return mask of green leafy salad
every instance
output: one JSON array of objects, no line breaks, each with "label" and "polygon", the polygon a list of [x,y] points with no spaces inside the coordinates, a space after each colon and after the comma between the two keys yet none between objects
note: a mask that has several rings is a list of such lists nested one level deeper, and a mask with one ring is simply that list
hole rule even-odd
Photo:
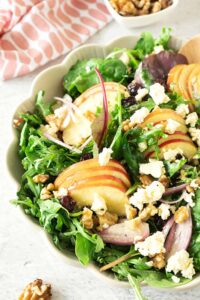
[{"label": "green leafy salad", "polygon": [[20,114],[18,119],[14,122],[19,134],[19,154],[24,171],[21,177],[21,185],[14,203],[21,206],[26,214],[30,216],[43,227],[57,247],[67,254],[74,253],[81,264],[88,265],[91,261],[99,267],[101,272],[111,272],[118,280],[128,281],[135,290],[136,299],[146,299],[141,294],[140,283],[144,282],[150,286],[163,288],[179,286],[187,283],[193,279],[200,269],[200,170],[199,166],[200,152],[200,136],[199,99],[197,91],[193,94],[185,90],[181,80],[183,71],[189,66],[186,58],[170,47],[170,29],[163,29],[159,38],[154,38],[150,32],[142,33],[133,49],[120,48],[114,49],[106,58],[93,58],[77,62],[63,78],[63,98],[56,97],[50,101],[45,101],[45,91],[40,91],[36,96],[34,111]]}]

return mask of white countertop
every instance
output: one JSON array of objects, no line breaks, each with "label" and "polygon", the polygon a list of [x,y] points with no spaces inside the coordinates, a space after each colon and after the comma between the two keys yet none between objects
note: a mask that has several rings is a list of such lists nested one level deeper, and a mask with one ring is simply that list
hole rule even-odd
[{"label": "white countertop", "polygon": [[[15,198],[16,185],[9,176],[6,167],[6,149],[11,141],[11,129],[10,127],[12,114],[21,101],[26,98],[28,92],[33,79],[44,67],[31,74],[22,78],[0,83],[0,146],[1,167],[0,180],[1,184],[0,195],[0,300],[16,300],[24,286],[29,282],[37,278],[41,278],[53,285],[53,300],[80,300],[85,299],[104,300],[125,300],[134,299],[134,294],[132,290],[111,287],[105,282],[97,278],[86,269],[82,268],[77,268],[64,264],[62,260],[56,260],[46,247],[43,236],[31,230],[26,221],[22,220],[21,215],[15,207],[9,203],[9,200]],[[161,24],[152,25],[148,30],[158,34],[162,26],[172,26],[174,35],[181,37],[187,37],[198,34],[200,29],[200,0],[182,0],[177,11]],[[200,296],[200,288],[185,292],[174,293],[159,291],[148,287],[144,289],[144,293],[149,300],[166,300],[172,298],[175,300],[197,300]],[[94,36],[90,41],[99,43],[109,41],[113,38],[126,34],[136,34],[144,29],[132,30],[126,30],[113,22],[99,33]],[[58,63],[63,58],[61,58],[50,64]]]}]

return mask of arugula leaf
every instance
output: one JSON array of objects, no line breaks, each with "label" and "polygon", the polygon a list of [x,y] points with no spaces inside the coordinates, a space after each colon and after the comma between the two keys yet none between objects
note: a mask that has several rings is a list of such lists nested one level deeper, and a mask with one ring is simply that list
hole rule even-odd
[{"label": "arugula leaf", "polygon": [[187,161],[188,160],[183,158],[181,159],[176,162],[174,162],[164,161],[164,164],[168,173],[170,177],[173,177],[177,172],[181,170],[184,165],[185,165]]},{"label": "arugula leaf", "polygon": [[141,288],[139,281],[135,278],[129,274],[128,273],[128,277],[127,277],[130,284],[133,288],[135,292],[135,299],[138,300],[147,300],[147,298],[146,298],[142,295]]},{"label": "arugula leaf", "polygon": [[35,108],[37,113],[44,118],[48,115],[52,114],[53,112],[52,107],[54,104],[54,102],[46,103],[45,104],[44,98],[45,92],[41,90],[42,91],[39,91],[36,97],[36,101]]},{"label": "arugula leaf", "polygon": [[87,265],[90,261],[92,258],[94,248],[92,243],[81,235],[79,232],[76,236],[75,251],[76,255],[79,259],[79,260],[83,265]]},{"label": "arugula leaf", "polygon": [[65,91],[69,93],[73,97],[77,97],[81,93],[82,93],[93,85],[98,84],[98,76],[97,78],[94,68],[98,68],[102,76],[105,81],[122,82],[126,77],[128,73],[127,67],[120,59],[114,58],[103,59],[99,58],[95,58],[88,60],[80,61],[75,64],[64,77],[64,83],[63,81]]},{"label": "arugula leaf", "polygon": [[144,56],[148,54],[152,53],[152,52],[154,48],[155,42],[154,44],[154,39],[151,33],[149,32],[145,32],[143,33],[142,33],[140,38],[136,44],[136,45],[134,49],[135,50],[140,50],[143,54]]},{"label": "arugula leaf", "polygon": [[192,209],[193,225],[193,232],[192,239],[189,250],[190,255],[193,257],[194,266],[196,270],[200,271],[200,250],[199,252],[200,246],[200,189],[198,189],[195,194],[195,205]]},{"label": "arugula leaf", "polygon": [[170,43],[172,29],[171,28],[167,28],[163,27],[160,35],[158,39],[155,40],[155,45],[162,45],[165,50],[168,50],[170,48],[169,45],[169,41]]}]

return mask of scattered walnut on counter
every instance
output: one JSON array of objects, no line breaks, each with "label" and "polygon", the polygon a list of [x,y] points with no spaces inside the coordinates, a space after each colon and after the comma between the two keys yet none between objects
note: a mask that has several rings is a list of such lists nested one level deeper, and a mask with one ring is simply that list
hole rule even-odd
[{"label": "scattered walnut on counter", "polygon": [[44,284],[42,280],[41,279],[37,279],[30,283],[29,283],[24,289],[21,295],[19,296],[18,300],[50,300],[52,295],[51,292],[51,285],[49,284]]},{"label": "scattered walnut on counter", "polygon": [[110,2],[113,7],[120,15],[125,16],[139,16],[158,12],[159,11],[165,9],[173,3],[173,1],[171,0],[110,0]]}]

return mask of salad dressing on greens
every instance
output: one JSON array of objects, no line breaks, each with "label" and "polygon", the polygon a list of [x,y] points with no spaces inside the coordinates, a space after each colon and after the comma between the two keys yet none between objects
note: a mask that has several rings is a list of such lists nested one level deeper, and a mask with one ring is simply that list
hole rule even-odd
[{"label": "salad dressing on greens", "polygon": [[153,287],[172,287],[184,284],[190,281],[200,269],[199,239],[200,235],[200,174],[199,161],[200,157],[199,80],[199,64],[188,65],[187,58],[169,47],[170,29],[163,29],[159,38],[155,39],[147,32],[143,33],[133,49],[120,48],[114,49],[106,58],[93,58],[77,62],[63,78],[64,98],[55,97],[51,102],[45,102],[45,91],[40,91],[36,97],[35,107],[34,111],[21,114],[18,129],[20,134],[19,141],[19,153],[24,171],[15,203],[22,206],[25,212],[36,220],[51,237],[55,245],[63,251],[75,253],[79,261],[85,266],[92,261],[100,267],[100,271],[112,272],[119,280],[128,280],[135,290],[137,299],[145,299],[141,294],[140,283],[144,282]]}]

